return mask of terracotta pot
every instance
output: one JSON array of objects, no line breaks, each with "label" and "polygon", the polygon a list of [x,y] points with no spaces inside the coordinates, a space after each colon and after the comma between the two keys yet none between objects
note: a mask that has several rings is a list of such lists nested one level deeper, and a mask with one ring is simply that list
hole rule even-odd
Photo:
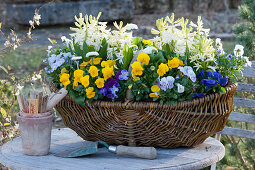
[{"label": "terracotta pot", "polygon": [[54,117],[52,113],[47,114],[45,114],[49,116],[46,116],[38,118],[29,118],[21,116],[21,115],[25,114],[21,112],[17,114],[17,118],[19,125],[19,129],[21,134],[23,150],[24,154],[29,155],[33,155],[37,156],[46,155],[49,153],[51,139],[51,135],[52,125]]}]

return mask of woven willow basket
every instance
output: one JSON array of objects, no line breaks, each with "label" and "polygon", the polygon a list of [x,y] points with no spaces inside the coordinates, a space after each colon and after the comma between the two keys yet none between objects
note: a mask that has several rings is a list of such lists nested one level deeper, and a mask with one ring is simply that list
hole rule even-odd
[{"label": "woven willow basket", "polygon": [[[168,148],[173,148],[181,146],[194,146],[200,144],[211,135],[222,130],[224,127],[231,112],[234,100],[234,94],[238,84],[231,84],[226,87],[226,93],[223,95],[218,93],[207,95],[202,98],[197,98],[190,101],[179,102],[177,106],[164,105],[154,102],[134,102],[128,101],[124,103],[118,102],[95,101],[91,103],[88,103],[83,107],[75,103],[73,99],[69,96],[67,96],[55,107],[62,117],[65,125],[75,131],[81,137],[85,140],[93,141],[97,141],[101,140],[107,142],[108,144],[138,146],[150,146]],[[55,92],[58,90],[51,84],[50,90]]]}]

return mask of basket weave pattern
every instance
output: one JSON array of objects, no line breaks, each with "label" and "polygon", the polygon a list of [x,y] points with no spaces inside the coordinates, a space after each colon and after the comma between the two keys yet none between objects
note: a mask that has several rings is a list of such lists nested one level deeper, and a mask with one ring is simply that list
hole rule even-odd
[{"label": "basket weave pattern", "polygon": [[[223,129],[231,112],[234,101],[234,94],[238,84],[231,84],[226,87],[226,93],[223,95],[218,93],[207,95],[202,98],[197,98],[190,101],[179,102],[177,106],[164,105],[154,102],[136,102],[128,101],[123,103],[121,102],[117,102],[95,101],[91,103],[88,103],[83,107],[75,103],[73,99],[69,96],[66,96],[56,107],[57,110],[61,115],[65,125],[75,131],[81,137],[85,140],[93,141],[97,141],[101,140],[107,142],[108,144],[138,146],[150,146],[168,148],[173,148],[181,146],[194,146],[200,144],[211,135]],[[50,86],[51,91],[57,91],[53,84]]]}]

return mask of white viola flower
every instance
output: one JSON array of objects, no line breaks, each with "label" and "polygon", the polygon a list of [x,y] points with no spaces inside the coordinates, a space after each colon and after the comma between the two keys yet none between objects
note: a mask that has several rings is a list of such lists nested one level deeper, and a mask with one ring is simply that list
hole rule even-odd
[{"label": "white viola flower", "polygon": [[95,56],[99,56],[99,53],[97,52],[88,52],[86,55],[86,57]]},{"label": "white viola flower", "polygon": [[135,24],[130,23],[132,24],[127,24],[126,27],[127,31],[128,30],[138,29],[138,26]]},{"label": "white viola flower", "polygon": [[252,66],[252,62],[248,60],[250,59],[247,57],[243,57],[246,61],[245,67],[246,66],[247,68],[247,66],[251,67]]},{"label": "white viola flower", "polygon": [[152,54],[153,49],[154,50],[156,51],[158,50],[154,47],[148,46],[150,47],[147,47],[141,51],[148,54]]},{"label": "white viola flower", "polygon": [[242,45],[238,45],[238,43],[235,47],[234,51],[234,55],[237,57],[242,57],[244,53],[244,47]]},{"label": "white viola flower", "polygon": [[188,69],[188,76],[191,80],[192,82],[196,82],[196,75],[193,70],[194,69],[190,69],[189,71]]},{"label": "white viola flower", "polygon": [[39,74],[35,74],[31,79],[33,81],[37,81],[35,80],[41,79],[41,75]]},{"label": "white viola flower", "polygon": [[63,42],[68,46],[70,43],[72,41],[64,36],[61,37],[62,42]]},{"label": "white viola flower", "polygon": [[23,85],[22,87],[19,83],[17,86],[17,90],[15,94],[16,96],[20,94],[21,90],[25,87]]},{"label": "white viola flower", "polygon": [[169,86],[168,81],[166,77],[164,77],[159,81],[159,85],[160,89],[161,89],[165,91],[167,90]]},{"label": "white viola flower", "polygon": [[184,75],[189,77],[192,81],[193,82],[197,81],[196,80],[196,75],[193,70],[192,67],[188,66],[184,66],[184,67],[179,66],[178,68],[183,74]]},{"label": "white viola flower", "polygon": [[218,49],[220,49],[218,48],[222,49],[222,45],[221,40],[220,38],[216,38],[215,44]]},{"label": "white viola flower", "polygon": [[73,59],[71,60],[75,60],[73,61],[78,60],[82,59],[82,57],[80,56],[75,56],[71,58]]},{"label": "white viola flower", "polygon": [[184,86],[180,85],[182,84],[177,83],[178,94],[179,93],[183,93],[184,91]]},{"label": "white viola flower", "polygon": [[61,58],[57,60],[56,63],[56,64],[58,67],[65,63],[65,59],[63,58]]},{"label": "white viola flower", "polygon": [[172,76],[168,76],[167,78],[166,76],[166,79],[168,83],[168,89],[172,89],[174,85],[173,84],[175,80]]}]

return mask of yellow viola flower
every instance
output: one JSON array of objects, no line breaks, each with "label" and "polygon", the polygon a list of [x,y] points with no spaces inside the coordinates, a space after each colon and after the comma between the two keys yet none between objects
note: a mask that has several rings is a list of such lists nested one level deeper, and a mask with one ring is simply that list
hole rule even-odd
[{"label": "yellow viola flower", "polygon": [[183,61],[178,58],[179,57],[175,57],[171,60],[168,60],[168,66],[172,68],[176,68],[180,66],[184,66]]},{"label": "yellow viola flower", "polygon": [[98,70],[96,66],[90,66],[88,73],[89,72],[91,76],[92,77],[94,77],[98,76]]},{"label": "yellow viola flower", "polygon": [[151,91],[155,93],[159,91],[160,91],[160,87],[158,85],[154,85],[151,87]]},{"label": "yellow viola flower", "polygon": [[[102,58],[93,58],[93,64],[96,65],[97,65],[101,62]],[[90,60],[91,62],[92,65],[92,59]]]},{"label": "yellow viola flower", "polygon": [[141,79],[140,78],[140,77],[133,76],[133,81],[135,82]]},{"label": "yellow viola flower", "polygon": [[144,40],[142,41],[144,45],[151,45],[153,43],[149,40]]},{"label": "yellow viola flower", "polygon": [[88,99],[93,98],[95,95],[94,88],[92,87],[88,87],[86,90],[86,94]]},{"label": "yellow viola flower", "polygon": [[65,88],[71,83],[69,79],[70,77],[70,75],[66,73],[62,73],[61,75],[60,73],[60,83],[61,81],[64,86],[64,88]]},{"label": "yellow viola flower", "polygon": [[142,52],[138,55],[137,60],[138,61],[143,64],[148,65],[149,64],[150,58],[148,54],[143,52]]},{"label": "yellow viola flower", "polygon": [[116,61],[112,60],[108,60],[106,61],[102,61],[101,66],[102,67],[110,67],[116,65]]},{"label": "yellow viola flower", "polygon": [[79,69],[78,69],[74,71],[74,77],[76,80],[76,81],[80,82],[80,78],[82,78],[84,73],[84,71]]},{"label": "yellow viola flower", "polygon": [[78,81],[76,80],[74,80],[73,85],[73,89],[76,87],[78,87]]},{"label": "yellow viola flower", "polygon": [[104,86],[104,79],[102,78],[98,78],[95,82],[95,83],[97,86],[97,88],[103,88]]},{"label": "yellow viola flower", "polygon": [[163,76],[165,74],[169,71],[169,68],[166,64],[162,63],[159,65],[158,71],[157,69],[157,72],[159,76]]},{"label": "yellow viola flower", "polygon": [[90,79],[89,75],[87,75],[81,78],[80,79],[81,83],[85,88],[88,87],[90,82],[89,81],[89,77]]},{"label": "yellow viola flower", "polygon": [[151,87],[151,91],[154,92],[149,94],[149,96],[152,98],[156,98],[154,97],[158,98],[160,95],[159,90],[160,92],[160,87],[158,85],[154,85]]},{"label": "yellow viola flower", "polygon": [[88,62],[83,61],[83,63],[82,63],[78,66],[82,69],[83,69],[90,63]]},{"label": "yellow viola flower", "polygon": [[66,73],[68,73],[68,69],[67,71],[65,67],[61,69],[61,74]]},{"label": "yellow viola flower", "polygon": [[109,78],[113,76],[114,76],[114,70],[113,66],[110,67],[108,66],[104,68],[103,67],[102,71],[104,78],[105,81]]},{"label": "yellow viola flower", "polygon": [[137,61],[133,63],[131,67],[132,67],[132,74],[133,76],[142,75],[143,73],[143,69],[144,71],[143,67],[142,67],[140,62]]}]

